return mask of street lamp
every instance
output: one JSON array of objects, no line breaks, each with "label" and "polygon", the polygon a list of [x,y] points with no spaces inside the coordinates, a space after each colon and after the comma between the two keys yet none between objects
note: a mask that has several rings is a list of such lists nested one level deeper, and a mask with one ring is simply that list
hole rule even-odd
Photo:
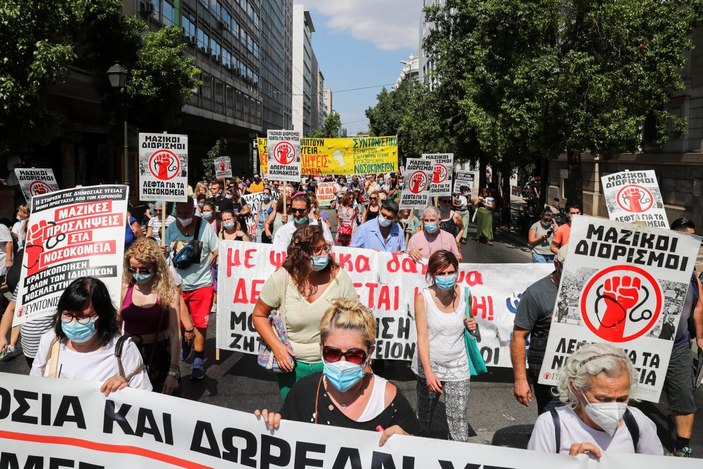
[{"label": "street lamp", "polygon": [[[126,84],[128,76],[127,70],[118,63],[116,63],[108,69],[107,73],[111,86],[116,89],[123,90]],[[128,169],[128,133],[127,110],[126,92],[124,98],[125,115],[124,118],[124,133],[123,137],[124,141],[124,183],[129,186]]]}]

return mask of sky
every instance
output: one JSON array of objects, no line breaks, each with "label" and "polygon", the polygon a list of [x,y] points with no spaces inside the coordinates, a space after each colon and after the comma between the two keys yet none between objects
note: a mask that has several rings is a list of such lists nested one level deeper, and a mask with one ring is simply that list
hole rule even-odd
[{"label": "sky", "polygon": [[[343,128],[347,129],[350,136],[369,128],[364,112],[367,108],[376,105],[376,97],[384,84],[389,90],[397,79],[403,67],[400,60],[407,60],[409,56],[418,54],[419,34],[422,0],[294,0],[294,4],[303,4],[310,12],[315,30],[312,37],[312,44],[325,80],[325,86],[333,90],[333,109],[340,114]],[[355,91],[344,91],[349,89],[371,87]]]}]

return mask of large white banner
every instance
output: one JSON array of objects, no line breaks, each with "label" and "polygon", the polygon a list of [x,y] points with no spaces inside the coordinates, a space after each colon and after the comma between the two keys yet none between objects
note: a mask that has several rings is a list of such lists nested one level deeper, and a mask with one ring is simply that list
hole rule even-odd
[{"label": "large white banner", "polygon": [[668,365],[676,330],[700,244],[693,237],[677,232],[584,216],[573,218],[566,257],[539,381],[545,384],[555,384],[557,372],[567,357],[583,343],[608,342],[625,350],[638,370],[640,382],[634,397],[658,403]]},{"label": "large white banner", "polygon": [[[156,393],[127,388],[106,397],[99,393],[99,382],[32,377],[0,373],[0,468],[78,468],[83,469],[138,468],[257,468],[408,469],[525,469],[538,467],[542,469],[659,469],[671,465],[671,458],[604,452],[600,462],[586,458],[537,452],[498,446],[483,445],[409,436],[393,435],[382,448],[378,446],[379,433],[283,420],[278,430],[270,431],[253,414]],[[691,469],[700,467],[699,460],[676,460],[676,468]]]},{"label": "large white banner", "polygon": [[423,154],[422,157],[433,161],[434,163],[432,182],[430,186],[430,196],[452,196],[452,184],[454,153],[435,153],[433,154]]},{"label": "large white banner", "polygon": [[434,172],[434,161],[420,158],[408,158],[406,161],[406,167],[404,175],[405,186],[401,193],[400,204],[399,202],[400,209],[422,209],[427,206],[430,188]]},{"label": "large white banner", "polygon": [[140,189],[139,200],[144,201],[154,201],[187,202],[188,172],[188,136],[176,134],[139,133],[139,185]]},{"label": "large white banner", "polygon": [[99,185],[63,190],[33,197],[19,287],[17,302],[13,324],[18,325],[35,318],[54,314],[61,294],[72,281],[83,276],[99,277],[108,287],[114,304],[119,304],[121,287],[128,193],[128,187],[120,185]]},{"label": "large white banner", "polygon": [[[375,358],[411,360],[415,351],[416,331],[413,316],[414,295],[427,284],[425,279],[426,265],[414,262],[408,255],[334,246],[332,255],[352,279],[360,301],[373,311],[379,322]],[[286,252],[274,250],[272,245],[220,240],[218,261],[217,348],[257,354],[260,339],[251,322],[251,315],[264,283],[285,261]],[[530,285],[551,272],[552,266],[544,264],[460,264],[458,283],[471,289],[473,297],[473,310],[481,329],[480,350],[488,366],[510,367],[509,342],[513,327],[513,318],[523,292]]]},{"label": "large white banner", "polygon": [[25,200],[29,202],[33,196],[45,194],[59,190],[59,187],[52,168],[15,168],[15,175],[19,183],[20,188],[25,198]]},{"label": "large white banner", "polygon": [[267,170],[269,179],[281,181],[299,182],[301,178],[301,132],[290,130],[267,130],[268,163]]},{"label": "large white banner", "polygon": [[634,223],[639,222],[654,227],[665,228],[669,226],[663,200],[654,169],[644,171],[624,171],[603,176],[601,178],[606,205],[611,220]]}]

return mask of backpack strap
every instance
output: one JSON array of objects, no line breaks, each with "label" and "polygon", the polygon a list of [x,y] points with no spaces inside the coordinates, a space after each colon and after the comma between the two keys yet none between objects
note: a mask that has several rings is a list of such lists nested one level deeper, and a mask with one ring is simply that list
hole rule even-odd
[{"label": "backpack strap", "polygon": [[145,364],[143,363],[138,367],[134,371],[128,375],[126,375],[124,369],[121,358],[124,344],[130,337],[126,336],[120,336],[115,345],[114,354],[117,360],[119,373],[121,377],[125,378],[129,384],[130,379],[145,369]]},{"label": "backpack strap", "polygon": [[559,454],[560,448],[561,436],[560,419],[558,414],[556,408],[553,408],[549,410],[552,418],[555,430],[555,446],[556,450],[555,453]]},{"label": "backpack strap", "polygon": [[625,413],[623,419],[626,426],[631,435],[635,452],[636,454],[638,446],[640,434],[638,425],[636,420],[632,412],[628,408]]},{"label": "backpack strap", "polygon": [[50,348],[49,361],[49,373],[48,377],[52,378],[56,378],[57,376],[58,361],[60,349],[60,340],[57,338],[55,338]]}]

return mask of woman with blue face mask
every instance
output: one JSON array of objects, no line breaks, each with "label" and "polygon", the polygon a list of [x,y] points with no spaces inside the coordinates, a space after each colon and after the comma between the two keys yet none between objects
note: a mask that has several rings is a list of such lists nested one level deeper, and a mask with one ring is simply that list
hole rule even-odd
[{"label": "woman with blue face mask", "polygon": [[255,415],[262,417],[268,429],[278,429],[281,424],[281,419],[381,432],[380,446],[393,434],[408,434],[425,437],[428,431],[421,425],[407,400],[394,385],[372,372],[370,364],[376,338],[377,325],[373,314],[355,299],[340,298],[332,302],[322,318],[319,326],[320,348],[323,361],[323,370],[297,382],[288,395],[279,413],[256,410]]},{"label": "woman with blue face mask", "polygon": [[477,322],[472,318],[466,318],[466,306],[463,291],[457,284],[458,272],[458,261],[455,255],[445,250],[439,250],[431,255],[428,262],[427,275],[433,284],[418,293],[415,299],[415,320],[417,331],[417,348],[411,367],[418,377],[417,386],[417,415],[422,424],[430,428],[435,408],[441,394],[445,395],[446,413],[450,439],[456,441],[468,441],[469,433],[468,413],[470,374],[469,363],[464,341],[464,330],[475,331]]},{"label": "woman with blue face mask", "polygon": [[[134,243],[125,254],[123,277],[122,304],[118,316],[123,333],[131,337],[138,346],[144,362],[148,368],[150,379],[155,391],[170,394],[177,392],[180,386],[180,375],[179,360],[180,350],[179,329],[180,293],[174,282],[172,273],[155,241],[149,238],[142,238]],[[189,326],[184,328],[183,339],[186,350],[194,337],[194,330],[188,317]]]},{"label": "woman with blue face mask", "polygon": [[60,297],[54,317],[54,328],[43,335],[29,375],[38,376],[98,381],[102,381],[100,391],[107,395],[128,386],[151,391],[152,386],[143,365],[142,358],[135,344],[130,340],[124,341],[120,362],[115,355],[115,348],[120,337],[116,317],[116,311],[105,284],[97,278],[84,277],[76,280],[69,285]]},{"label": "woman with blue face mask", "polygon": [[[356,292],[348,274],[341,269],[330,254],[331,247],[325,239],[320,225],[306,225],[294,232],[283,266],[265,282],[253,311],[253,323],[262,340],[270,347],[279,366],[284,372],[276,374],[280,392],[284,399],[294,383],[311,374],[321,372],[323,367],[320,347],[319,330],[320,320],[334,299],[340,298],[357,299]],[[288,337],[291,343],[291,349],[282,343],[274,331],[269,320],[269,315],[273,309],[277,309],[285,324]]]}]

